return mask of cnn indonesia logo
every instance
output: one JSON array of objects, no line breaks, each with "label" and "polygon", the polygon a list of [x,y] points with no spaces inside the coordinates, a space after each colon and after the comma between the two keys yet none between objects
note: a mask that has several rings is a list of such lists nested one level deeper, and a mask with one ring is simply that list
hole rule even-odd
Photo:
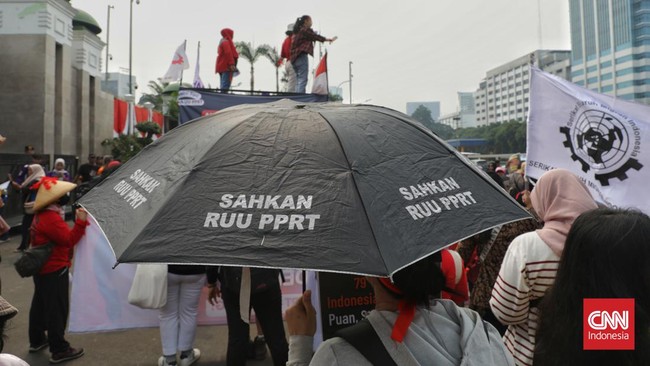
[{"label": "cnn indonesia logo", "polygon": [[634,338],[634,298],[624,299],[583,299],[583,350],[634,350],[635,343]]}]

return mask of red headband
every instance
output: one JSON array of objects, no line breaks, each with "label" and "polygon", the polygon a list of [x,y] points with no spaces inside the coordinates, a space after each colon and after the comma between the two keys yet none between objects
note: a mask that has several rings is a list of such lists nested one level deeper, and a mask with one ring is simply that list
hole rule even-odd
[{"label": "red headband", "polygon": [[[414,318],[415,312],[415,301],[400,300],[398,307],[399,314],[396,320],[392,330],[391,338],[397,342],[401,343],[408,331],[408,329]],[[380,283],[393,293],[399,295],[403,294],[401,290],[397,287],[387,278],[379,278]]]},{"label": "red headband", "polygon": [[30,189],[32,190],[36,190],[37,189],[42,185],[48,190],[50,190],[52,186],[52,185],[57,184],[58,180],[56,177],[42,177],[39,181],[32,185]]}]

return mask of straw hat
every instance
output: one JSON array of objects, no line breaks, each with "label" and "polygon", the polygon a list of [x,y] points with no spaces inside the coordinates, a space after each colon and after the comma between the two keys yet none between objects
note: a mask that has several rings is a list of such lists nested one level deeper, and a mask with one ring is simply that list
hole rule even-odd
[{"label": "straw hat", "polygon": [[1,296],[0,297],[0,318],[10,318],[16,315],[18,311],[18,310],[7,301]]},{"label": "straw hat", "polygon": [[43,177],[39,182],[35,184],[33,188],[38,188],[37,195],[34,204],[34,211],[38,211],[46,207],[74,189],[77,185],[69,182],[58,180],[53,177]]}]

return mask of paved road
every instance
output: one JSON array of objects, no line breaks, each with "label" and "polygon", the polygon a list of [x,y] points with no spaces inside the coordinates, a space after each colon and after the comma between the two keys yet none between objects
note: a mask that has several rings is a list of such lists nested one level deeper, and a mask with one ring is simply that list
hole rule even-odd
[{"label": "paved road", "polygon": [[[158,327],[103,333],[70,334],[66,336],[73,347],[84,347],[85,355],[79,359],[64,363],[66,365],[125,365],[129,366],[150,365],[157,365],[157,359],[162,354]],[[12,265],[19,254],[12,252],[19,244],[19,234],[12,234],[12,239],[8,242],[0,244],[0,254],[2,258],[0,265],[0,275],[2,282],[1,295],[19,309],[19,313],[7,325],[4,352],[16,355],[33,366],[42,366],[49,365],[49,354],[46,350],[33,354],[28,353],[28,316],[33,290],[32,278],[23,279],[18,276]],[[195,345],[202,353],[201,359],[194,365],[225,365],[227,342],[227,326],[202,326],[198,328]],[[249,366],[273,365],[269,355],[264,361],[248,361]]]}]

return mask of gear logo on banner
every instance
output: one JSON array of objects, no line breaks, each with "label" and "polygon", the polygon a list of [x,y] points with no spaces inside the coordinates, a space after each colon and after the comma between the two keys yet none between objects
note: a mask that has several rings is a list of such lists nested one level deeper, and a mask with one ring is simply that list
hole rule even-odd
[{"label": "gear logo on banner", "polygon": [[640,136],[640,130],[634,121],[612,110],[607,106],[590,101],[586,101],[578,103],[571,113],[570,118],[566,126],[560,127],[560,131],[566,138],[563,145],[571,151],[571,158],[581,164],[581,168],[585,172],[593,170],[595,179],[603,186],[609,186],[611,178],[617,178],[622,181],[628,178],[627,171],[631,168],[639,171],[643,166],[636,158],[639,154],[641,149]]},{"label": "gear logo on banner", "polygon": [[189,90],[181,90],[178,95],[178,106],[203,106],[205,103],[200,93]]}]

